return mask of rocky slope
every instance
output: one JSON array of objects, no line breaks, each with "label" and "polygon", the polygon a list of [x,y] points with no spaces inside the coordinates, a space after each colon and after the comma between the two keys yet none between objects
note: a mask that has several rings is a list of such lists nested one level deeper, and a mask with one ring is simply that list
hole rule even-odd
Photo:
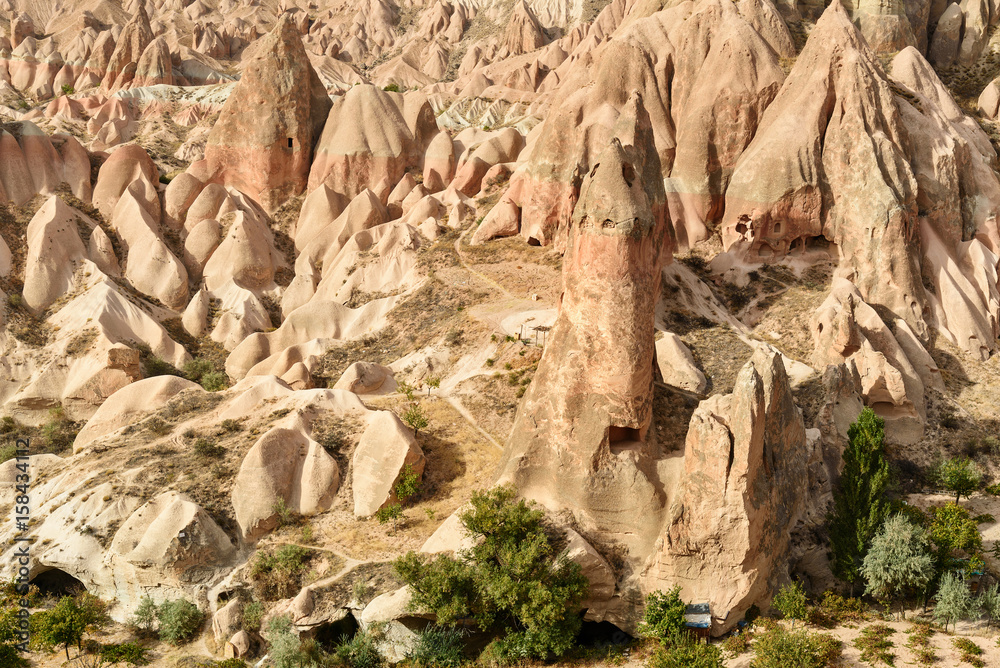
[{"label": "rocky slope", "polygon": [[[371,576],[386,596],[356,615],[362,622],[407,617],[392,586],[367,571],[410,547],[438,553],[463,544],[454,513],[475,488],[506,481],[548,510],[593,584],[585,618],[635,631],[645,593],[679,584],[685,600],[710,603],[713,634],[723,634],[794,575],[818,591],[833,586],[823,529],[848,425],[865,405],[886,419],[891,453],[911,491],[922,490],[930,462],[963,446],[995,470],[979,443],[995,432],[996,341],[1000,332],[1000,177],[997,172],[997,8],[993,4],[797,2],[698,0],[679,2],[520,0],[313,2],[7,2],[0,5],[0,118],[0,399],[4,436],[34,434],[35,577],[58,570],[114,603],[112,614],[124,620],[147,593],[158,601],[184,594],[218,615],[217,650],[240,654],[251,650],[222,612],[247,583],[254,552],[293,541],[286,513],[307,517],[324,565],[315,579],[278,602],[304,634],[347,614],[346,582]],[[423,477],[424,489],[399,536],[367,518],[394,500],[393,485],[405,469]],[[430,427],[415,432],[398,418],[415,402],[430,414]],[[14,461],[0,464],[0,488],[13,489]]]}]

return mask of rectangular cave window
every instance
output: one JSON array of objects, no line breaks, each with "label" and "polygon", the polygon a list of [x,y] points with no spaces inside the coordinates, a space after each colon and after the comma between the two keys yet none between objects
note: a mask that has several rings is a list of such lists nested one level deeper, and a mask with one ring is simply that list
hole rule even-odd
[{"label": "rectangular cave window", "polygon": [[294,139],[290,136],[287,140],[287,147],[291,149],[292,148],[293,148],[294,143]]},{"label": "rectangular cave window", "polygon": [[609,427],[609,444],[634,441],[641,441],[639,429],[625,427],[621,427],[613,425]]}]

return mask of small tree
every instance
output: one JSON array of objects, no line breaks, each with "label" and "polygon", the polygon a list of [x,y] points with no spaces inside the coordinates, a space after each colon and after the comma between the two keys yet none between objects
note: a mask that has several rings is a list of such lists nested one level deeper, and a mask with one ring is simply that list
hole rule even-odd
[{"label": "small tree", "polygon": [[803,621],[807,618],[807,613],[806,596],[800,582],[794,582],[790,584],[783,586],[778,593],[773,599],[772,606],[786,619],[793,620],[793,627],[796,620]]},{"label": "small tree", "polygon": [[411,384],[404,380],[397,380],[397,390],[401,393],[405,395],[409,401],[414,401],[414,388]]},{"label": "small tree", "polygon": [[685,627],[684,614],[687,606],[680,598],[681,586],[675,586],[669,592],[653,591],[646,597],[646,606],[643,619],[639,626],[639,634],[644,637],[655,638],[664,643],[677,636]]},{"label": "small tree", "polygon": [[414,435],[417,436],[420,429],[426,428],[429,423],[427,418],[423,410],[419,404],[412,404],[406,411],[403,416],[403,421],[414,430]]},{"label": "small tree", "polygon": [[424,380],[427,385],[428,391],[428,397],[432,396],[431,395],[431,389],[439,389],[441,382],[441,377],[430,377]]},{"label": "small tree", "polygon": [[420,477],[414,470],[410,464],[405,464],[394,489],[398,500],[400,504],[404,504],[412,497],[419,492],[420,486]]},{"label": "small tree", "polygon": [[829,519],[830,539],[834,574],[850,583],[853,595],[854,586],[860,577],[860,569],[870,544],[889,513],[890,507],[886,495],[890,480],[890,467],[884,451],[884,422],[867,406],[848,430],[849,443],[843,454],[844,466],[839,486],[834,495],[834,510]]},{"label": "small tree", "polygon": [[390,522],[393,524],[393,534],[398,527],[398,522],[403,516],[401,504],[394,502],[386,505],[378,509],[374,516],[382,526]]},{"label": "small tree", "polygon": [[979,532],[978,525],[968,510],[954,503],[949,503],[944,506],[930,508],[931,520],[928,533],[931,541],[936,548],[935,553],[938,574],[942,574],[947,570],[958,568],[964,565],[955,556],[956,552],[964,553],[972,561],[979,563],[983,546],[981,533]]},{"label": "small tree", "polygon": [[970,618],[978,612],[977,602],[972,596],[963,576],[950,570],[942,579],[936,598],[936,603],[933,614],[937,621],[944,623],[946,632],[949,623],[954,624],[958,621]]},{"label": "small tree", "polygon": [[511,485],[484,492],[474,492],[468,509],[459,515],[462,524],[475,541],[474,547],[461,551],[458,558],[441,553],[432,558],[411,551],[394,562],[395,573],[412,589],[411,606],[435,613],[438,624],[450,625],[461,619],[472,619],[480,629],[498,637],[488,648],[489,654],[502,662],[561,655],[572,646],[580,627],[579,605],[586,596],[588,583],[579,566],[555,550],[543,526],[544,513],[523,500],[516,500],[516,492]]},{"label": "small tree", "polygon": [[[861,573],[866,583],[866,593],[885,603],[909,590],[921,590],[928,585],[935,573],[934,563],[926,531],[910,522],[900,513],[889,518],[874,539],[861,567]],[[902,603],[899,610],[902,614]]]},{"label": "small tree", "polygon": [[159,624],[159,632],[160,638],[171,644],[180,645],[192,639],[200,629],[203,617],[202,613],[196,605],[184,599],[164,602],[157,608],[157,617]]},{"label": "small tree", "polygon": [[80,651],[84,634],[102,627],[107,623],[103,603],[97,598],[85,593],[78,600],[69,596],[64,596],[53,609],[40,614],[37,628],[40,644],[49,647],[63,646],[68,661],[69,659],[68,647],[74,643]]},{"label": "small tree", "polygon": [[131,624],[141,631],[146,632],[151,632],[156,622],[156,615],[157,611],[156,604],[147,594],[141,599],[140,603],[131,619]]},{"label": "small tree", "polygon": [[1000,622],[1000,586],[994,584],[981,592],[977,603],[978,607],[988,616],[991,624]]},{"label": "small tree", "polygon": [[957,504],[962,496],[968,496],[979,488],[982,482],[982,472],[976,463],[967,458],[951,458],[941,463],[937,471],[937,477],[941,485],[948,490],[956,493],[955,503]]}]

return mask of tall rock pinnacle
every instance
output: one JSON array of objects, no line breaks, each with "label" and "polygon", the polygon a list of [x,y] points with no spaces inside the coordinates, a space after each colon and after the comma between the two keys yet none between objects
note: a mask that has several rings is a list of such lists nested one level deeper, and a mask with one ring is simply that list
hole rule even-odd
[{"label": "tall rock pinnacle", "polygon": [[255,199],[267,210],[272,211],[289,198],[302,192],[306,186],[314,142],[321,132],[332,103],[309,60],[291,16],[284,13],[271,32],[263,38],[255,58],[247,66],[240,81],[227,100],[209,137],[203,161],[192,166],[191,172],[203,180],[234,186]]}]

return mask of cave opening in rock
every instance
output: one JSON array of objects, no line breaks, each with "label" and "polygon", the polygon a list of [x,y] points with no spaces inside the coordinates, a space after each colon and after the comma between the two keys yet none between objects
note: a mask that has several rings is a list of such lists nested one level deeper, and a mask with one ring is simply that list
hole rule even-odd
[{"label": "cave opening in rock", "polygon": [[54,568],[37,574],[29,583],[37,586],[42,594],[60,597],[69,595],[74,596],[87,590],[83,582],[61,569]]},{"label": "cave opening in rock", "polygon": [[342,617],[318,626],[314,631],[313,639],[328,651],[339,645],[346,639],[353,638],[359,629],[359,625],[353,614],[349,613]]},{"label": "cave opening in rock", "polygon": [[294,138],[290,137],[287,140],[287,147],[290,149],[294,147]]},{"label": "cave opening in rock", "polygon": [[623,645],[633,640],[632,636],[612,623],[606,621],[596,622],[584,620],[576,640],[578,646],[592,648],[605,648]]},{"label": "cave opening in rock", "polygon": [[617,454],[626,450],[634,450],[641,449],[642,445],[642,435],[639,429],[614,425],[608,427],[607,437],[609,446],[612,453]]}]

